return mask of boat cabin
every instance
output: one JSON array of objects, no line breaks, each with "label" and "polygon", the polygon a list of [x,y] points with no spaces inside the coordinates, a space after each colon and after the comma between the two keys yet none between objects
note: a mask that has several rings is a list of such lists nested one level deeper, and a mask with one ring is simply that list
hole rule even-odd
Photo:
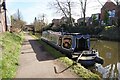
[{"label": "boat cabin", "polygon": [[[64,34],[63,36],[63,40],[61,36],[59,39],[59,42],[63,43],[62,44],[62,47],[67,49],[71,49],[75,52],[77,52],[85,50],[89,50],[90,48],[90,36],[88,35],[84,35],[77,33],[78,34],[74,33],[70,33],[72,34]],[[62,41],[63,41],[64,42],[62,42]],[[61,44],[60,43],[60,45],[61,45]]]},{"label": "boat cabin", "polygon": [[62,48],[66,50],[70,50],[76,52],[77,52],[85,50],[89,50],[90,48],[90,35],[85,35],[78,33],[66,33],[62,34],[61,32],[46,31],[44,33],[43,31],[42,37],[51,43],[55,44],[53,45],[57,45],[57,46]]}]

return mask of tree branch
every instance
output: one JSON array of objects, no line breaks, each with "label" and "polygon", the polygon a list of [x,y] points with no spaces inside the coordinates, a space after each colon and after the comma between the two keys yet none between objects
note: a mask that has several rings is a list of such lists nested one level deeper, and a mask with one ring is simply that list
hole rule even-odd
[{"label": "tree branch", "polygon": [[63,9],[58,0],[56,0],[57,3],[60,8],[60,11],[61,9],[66,18],[68,18],[66,14]]}]

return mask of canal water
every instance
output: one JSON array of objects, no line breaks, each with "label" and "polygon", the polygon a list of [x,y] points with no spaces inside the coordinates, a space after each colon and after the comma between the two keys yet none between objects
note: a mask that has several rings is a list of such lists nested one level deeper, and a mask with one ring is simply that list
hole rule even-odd
[{"label": "canal water", "polygon": [[101,56],[104,60],[104,64],[103,65],[97,64],[96,65],[96,70],[101,73],[103,78],[118,78],[120,80],[120,42],[106,41],[100,40],[96,40],[98,41],[91,41],[91,48],[96,49],[99,51],[99,56]]}]

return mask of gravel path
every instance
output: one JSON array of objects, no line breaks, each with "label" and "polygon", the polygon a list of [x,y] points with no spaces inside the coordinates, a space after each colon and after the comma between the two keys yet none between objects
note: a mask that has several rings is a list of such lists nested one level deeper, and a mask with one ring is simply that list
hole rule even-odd
[{"label": "gravel path", "polygon": [[55,74],[54,66],[55,66],[58,72],[59,72],[65,69],[66,67],[60,62],[56,59],[55,59],[49,54],[45,51],[43,47],[39,44],[37,40],[36,40],[32,37],[30,35],[26,34],[25,37],[25,41],[23,43],[21,50],[21,52],[19,60],[19,66],[17,71],[16,78],[79,78],[79,77],[68,69],[63,72],[58,74],[56,72]]}]

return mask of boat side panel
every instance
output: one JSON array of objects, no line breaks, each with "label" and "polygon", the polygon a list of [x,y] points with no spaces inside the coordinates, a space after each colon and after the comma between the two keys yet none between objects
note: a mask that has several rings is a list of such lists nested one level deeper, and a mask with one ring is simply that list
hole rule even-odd
[{"label": "boat side panel", "polygon": [[[58,45],[58,43],[60,35],[57,35],[48,33],[44,33],[41,35],[43,35],[41,39],[43,41],[47,43],[56,49],[65,54],[66,54],[67,57],[72,58],[72,51],[68,49],[68,50],[63,48],[63,47]],[[63,42],[63,41],[62,40],[62,42]]]}]

